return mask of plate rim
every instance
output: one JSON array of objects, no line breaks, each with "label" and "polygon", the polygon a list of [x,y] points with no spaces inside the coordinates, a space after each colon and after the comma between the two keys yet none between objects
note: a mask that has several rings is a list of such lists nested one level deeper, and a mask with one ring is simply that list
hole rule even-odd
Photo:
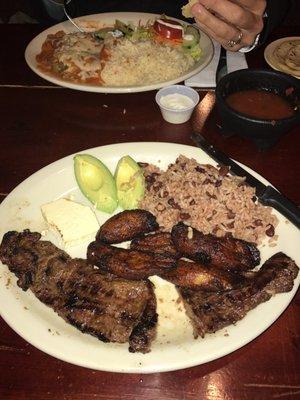
[{"label": "plate rim", "polygon": [[[71,28],[73,32],[77,29],[72,25],[70,21],[66,20],[56,24],[42,31],[31,40],[26,47],[24,55],[26,63],[31,70],[40,77],[45,80],[61,87],[82,91],[96,93],[106,93],[123,94],[143,92],[160,89],[160,88],[179,83],[184,81],[194,75],[198,73],[210,63],[214,55],[214,47],[211,38],[198,27],[202,37],[204,37],[208,44],[210,49],[203,63],[200,64],[196,67],[177,78],[168,81],[141,86],[135,86],[115,87],[79,84],[74,83],[57,78],[42,72],[37,66],[35,62],[34,65],[31,60],[33,50],[32,48],[39,39],[56,29],[60,29],[64,26]],[[125,18],[130,18],[130,15],[137,19],[139,15],[143,19],[157,18],[161,14],[136,12],[109,12],[105,13],[92,14],[74,18],[77,22],[81,19],[90,19],[102,17],[104,19],[114,15],[118,16],[118,19]],[[190,25],[193,25],[180,19],[171,17],[173,20]],[[37,53],[33,53],[34,57]],[[196,64],[202,60],[200,59]]]},{"label": "plate rim", "polygon": [[[259,330],[259,333],[248,337],[231,347],[229,351],[225,350],[216,357],[214,355],[208,356],[203,360],[197,361],[192,360],[189,362],[185,361],[184,365],[180,360],[170,366],[158,367],[152,365],[140,367],[125,367],[106,368],[102,366],[92,365],[84,361],[79,362],[67,356],[58,355],[54,350],[45,349],[44,344],[40,345],[34,341],[31,341],[29,336],[16,328],[9,318],[6,318],[7,312],[4,316],[1,307],[0,312],[2,317],[10,327],[24,339],[32,345],[45,353],[72,364],[84,367],[110,372],[135,373],[151,373],[171,371],[188,368],[206,363],[218,359],[231,353],[251,342],[259,336],[272,325],[280,317],[291,302],[297,291],[297,284],[295,283],[292,291],[288,293],[288,297],[284,303],[284,307],[281,307],[281,311],[265,326]],[[176,143],[164,142],[126,142],[100,146],[98,146],[83,150],[81,152],[86,152],[90,151],[97,152],[104,148],[108,149],[129,146],[135,147],[136,145],[143,146],[173,147],[176,153],[186,150],[199,151],[199,158],[201,158],[201,154],[207,156],[202,150],[194,146]],[[37,178],[50,167],[54,167],[64,163],[68,159],[72,158],[76,152],[55,161],[40,169],[28,177],[18,185],[9,194],[0,205],[0,209],[9,201],[11,196],[33,177]],[[247,166],[245,167],[264,183],[269,182]],[[211,159],[211,164],[216,165],[216,162]],[[139,152],[138,148],[135,152]],[[38,303],[40,301],[35,298]],[[191,336],[191,344],[193,339]],[[147,355],[141,355],[146,357]],[[201,340],[201,338],[196,340]]]}]

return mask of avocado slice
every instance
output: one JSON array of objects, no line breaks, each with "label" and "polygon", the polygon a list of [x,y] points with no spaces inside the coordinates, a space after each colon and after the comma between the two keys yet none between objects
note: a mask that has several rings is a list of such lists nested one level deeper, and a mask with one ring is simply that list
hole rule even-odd
[{"label": "avocado slice", "polygon": [[93,33],[94,37],[95,37],[100,40],[104,40],[108,35],[112,35],[114,30],[114,28],[110,27],[106,27],[108,28],[103,28],[98,30]]},{"label": "avocado slice", "polygon": [[112,213],[117,208],[118,204],[116,185],[113,176],[109,170],[100,160],[93,156],[86,154],[77,154],[74,158],[74,170],[76,179],[79,187],[84,196],[88,198],[96,207],[99,210],[108,213]]},{"label": "avocado slice", "polygon": [[145,181],[142,168],[138,165],[134,159],[128,155],[121,158],[118,163],[116,169],[115,174],[115,178],[117,189],[117,193],[118,199],[120,206],[124,209],[134,209],[138,207],[139,201],[143,198],[145,190]]}]

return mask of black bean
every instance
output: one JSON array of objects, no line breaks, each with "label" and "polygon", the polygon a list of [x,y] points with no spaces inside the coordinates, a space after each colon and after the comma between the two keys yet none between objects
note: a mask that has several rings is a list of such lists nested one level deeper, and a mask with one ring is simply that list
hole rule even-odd
[{"label": "black bean", "polygon": [[157,184],[156,182],[154,186],[153,184],[153,189],[156,193],[157,192],[162,188],[163,184],[162,182],[157,182]]},{"label": "black bean", "polygon": [[175,202],[174,198],[170,198],[168,201],[168,203],[172,208],[180,210],[182,208],[178,205],[179,204]]},{"label": "black bean", "polygon": [[229,210],[227,214],[227,217],[230,219],[234,219],[236,215],[232,210]]},{"label": "black bean", "polygon": [[228,173],[230,169],[229,166],[224,166],[223,164],[219,170],[219,175],[222,176],[226,176]]},{"label": "black bean", "polygon": [[207,171],[205,169],[199,166],[195,167],[195,170],[200,173],[204,173]]},{"label": "black bean", "polygon": [[207,190],[206,193],[207,197],[211,198],[212,199],[217,199],[216,195],[212,194],[210,194]]},{"label": "black bean", "polygon": [[267,236],[272,237],[273,237],[275,233],[275,229],[273,225],[271,224],[267,225],[270,227],[265,231],[267,232],[265,232]]},{"label": "black bean", "polygon": [[181,212],[179,216],[180,216],[180,219],[185,220],[189,219],[191,217],[189,213]]},{"label": "black bean", "polygon": [[145,178],[146,186],[147,190],[150,190],[151,186],[153,185],[156,180],[157,176],[159,176],[159,174],[157,173],[151,173],[151,174],[146,176]]},{"label": "black bean", "polygon": [[256,227],[264,225],[263,224],[261,219],[260,219],[256,219],[253,223]]}]

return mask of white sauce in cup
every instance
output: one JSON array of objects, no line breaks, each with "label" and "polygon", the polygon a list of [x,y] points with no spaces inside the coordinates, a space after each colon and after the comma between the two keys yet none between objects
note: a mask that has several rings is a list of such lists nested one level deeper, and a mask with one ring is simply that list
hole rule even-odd
[{"label": "white sauce in cup", "polygon": [[178,124],[187,122],[190,118],[195,108],[199,101],[199,95],[195,89],[182,85],[172,85],[165,87],[161,88],[156,94],[155,98],[158,105],[161,111],[163,119],[169,123]]},{"label": "white sauce in cup", "polygon": [[169,94],[161,97],[160,100],[161,105],[167,108],[176,110],[180,110],[188,108],[194,106],[195,104],[192,99],[185,95],[177,93],[172,93],[174,94]]}]

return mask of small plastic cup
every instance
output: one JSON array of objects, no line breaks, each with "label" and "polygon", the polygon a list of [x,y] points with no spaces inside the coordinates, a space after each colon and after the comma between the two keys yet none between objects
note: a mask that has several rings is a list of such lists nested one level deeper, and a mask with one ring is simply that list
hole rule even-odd
[{"label": "small plastic cup", "polygon": [[[173,86],[168,86],[161,89],[157,92],[155,99],[157,103],[160,108],[164,120],[170,123],[174,124],[178,124],[182,123],[187,122],[190,118],[194,109],[199,101],[199,95],[196,90],[186,86],[182,85],[171,85]],[[186,106],[181,105],[176,108],[176,102],[171,105],[166,106],[165,104],[162,104],[162,98],[169,95],[173,95],[177,94],[185,96],[190,99],[190,103]]]}]

